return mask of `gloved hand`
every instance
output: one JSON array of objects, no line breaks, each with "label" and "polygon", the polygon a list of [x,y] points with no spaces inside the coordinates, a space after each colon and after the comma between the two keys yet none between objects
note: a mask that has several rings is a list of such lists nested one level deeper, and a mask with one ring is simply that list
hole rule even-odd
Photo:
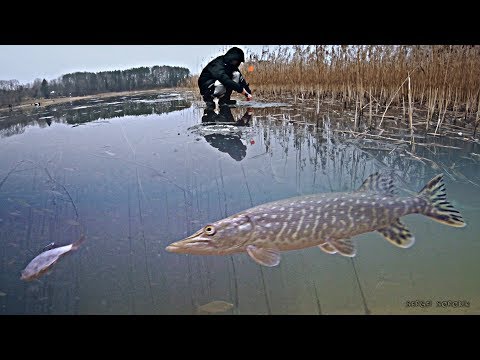
[{"label": "gloved hand", "polygon": [[243,94],[246,96],[248,102],[249,101],[253,98],[253,97],[244,87],[242,93]]}]

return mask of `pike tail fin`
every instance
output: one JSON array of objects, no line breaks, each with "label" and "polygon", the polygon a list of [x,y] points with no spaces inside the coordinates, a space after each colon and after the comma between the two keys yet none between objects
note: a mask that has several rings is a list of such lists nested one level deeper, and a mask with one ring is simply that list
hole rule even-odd
[{"label": "pike tail fin", "polygon": [[425,212],[423,214],[438,222],[455,227],[464,227],[466,225],[459,211],[455,209],[451,203],[447,201],[446,189],[443,180],[443,174],[439,174],[429,181],[419,193],[418,196],[426,200],[430,205],[429,209]]}]

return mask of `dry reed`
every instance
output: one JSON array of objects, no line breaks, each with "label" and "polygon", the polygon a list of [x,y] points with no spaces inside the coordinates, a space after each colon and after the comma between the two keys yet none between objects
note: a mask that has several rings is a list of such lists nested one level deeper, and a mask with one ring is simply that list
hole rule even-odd
[{"label": "dry reed", "polygon": [[[480,118],[480,46],[454,45],[400,45],[356,45],[352,46],[310,45],[296,45],[292,46],[265,46],[260,54],[247,52],[246,63],[241,67],[256,96],[280,100],[293,96],[295,103],[314,98],[319,108],[321,100],[341,101],[345,109],[355,109],[355,126],[363,114],[363,109],[368,106],[369,126],[379,110],[385,109],[379,127],[388,110],[397,111],[402,107],[408,124],[413,134],[412,117],[418,109],[425,109],[425,130],[428,131],[432,121],[435,135],[439,131],[448,111],[453,113],[453,123],[460,114],[465,125],[477,128]],[[197,87],[197,77],[191,77],[185,85],[192,87]],[[253,67],[252,73],[246,70]]]}]

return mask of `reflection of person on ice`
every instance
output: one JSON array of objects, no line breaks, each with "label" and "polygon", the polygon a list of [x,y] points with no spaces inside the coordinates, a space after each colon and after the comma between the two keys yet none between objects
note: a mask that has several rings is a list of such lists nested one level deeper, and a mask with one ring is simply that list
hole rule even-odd
[{"label": "reflection of person on ice", "polygon": [[218,98],[219,105],[235,105],[237,101],[229,99],[233,90],[246,96],[247,100],[252,100],[251,91],[248,84],[243,77],[238,68],[241,63],[245,61],[244,52],[236,46],[226,51],[225,55],[220,56],[208,63],[202,71],[199,77],[198,82],[200,93],[203,97],[208,109],[215,109],[214,99]]},{"label": "reflection of person on ice", "polygon": [[[228,153],[234,160],[239,161],[245,158],[247,150],[247,142],[242,139],[242,132],[237,129],[226,133],[219,132],[207,133],[203,135],[206,141],[213,147],[224,153]],[[205,109],[202,119],[202,124],[206,125],[215,124],[227,124],[239,127],[245,127],[250,126],[250,121],[252,118],[253,112],[253,108],[248,108],[242,117],[238,120],[235,119],[229,106],[221,106],[218,113],[211,109]],[[250,144],[253,145],[254,141],[250,139]]]},{"label": "reflection of person on ice", "polygon": [[229,106],[222,106],[218,113],[211,109],[205,109],[202,118],[202,123],[235,123],[232,125],[239,126],[249,126],[252,118],[253,110],[252,108],[247,108],[245,113],[240,119],[236,120],[235,119]]}]

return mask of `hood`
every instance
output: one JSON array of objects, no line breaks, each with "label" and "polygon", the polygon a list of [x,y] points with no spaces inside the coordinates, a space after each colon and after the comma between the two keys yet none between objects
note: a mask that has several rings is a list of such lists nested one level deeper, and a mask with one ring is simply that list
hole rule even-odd
[{"label": "hood", "polygon": [[224,56],[224,59],[225,63],[229,63],[233,60],[237,60],[241,62],[245,62],[244,53],[241,49],[237,47],[232,47],[234,48],[229,49]]}]

